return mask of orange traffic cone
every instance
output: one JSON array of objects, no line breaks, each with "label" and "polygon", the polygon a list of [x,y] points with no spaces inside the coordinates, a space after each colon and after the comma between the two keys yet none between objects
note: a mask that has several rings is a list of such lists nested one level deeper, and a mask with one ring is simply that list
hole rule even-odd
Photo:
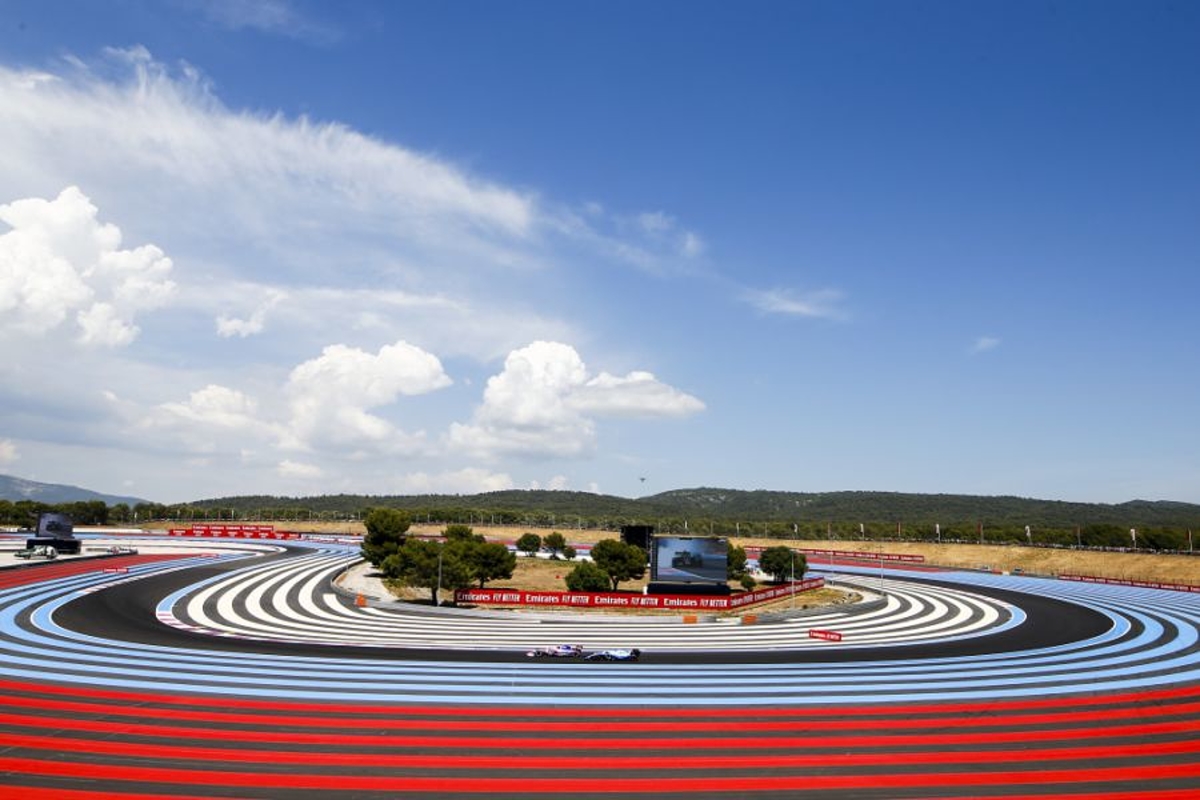
[{"label": "orange traffic cone", "polygon": [[358,607],[366,607],[367,604],[365,596],[361,593],[358,593],[356,597],[355,604]]}]

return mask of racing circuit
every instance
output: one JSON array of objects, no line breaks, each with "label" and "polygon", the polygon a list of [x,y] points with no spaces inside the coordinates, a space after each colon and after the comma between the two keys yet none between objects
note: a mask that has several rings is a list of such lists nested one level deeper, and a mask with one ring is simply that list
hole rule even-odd
[{"label": "racing circuit", "polygon": [[[677,618],[468,611],[383,603],[360,606],[331,582],[358,559],[356,544],[333,542],[170,541],[139,537],[139,554],[0,570],[1,796],[28,798],[310,798],[612,796],[939,798],[1188,798],[1200,795],[1200,594],[983,573],[844,566],[819,570],[829,579],[853,586],[865,601],[743,626],[735,618],[685,625]],[[638,664],[524,658],[528,647],[559,643],[643,649]],[[809,638],[816,628],[840,631],[841,643]]]}]

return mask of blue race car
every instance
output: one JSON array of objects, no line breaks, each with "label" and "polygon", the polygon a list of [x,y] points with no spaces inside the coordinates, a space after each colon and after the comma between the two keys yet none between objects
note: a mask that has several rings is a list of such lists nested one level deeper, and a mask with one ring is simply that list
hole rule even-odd
[{"label": "blue race car", "polygon": [[636,661],[640,658],[641,650],[634,648],[626,649],[618,648],[598,651],[588,654],[585,659],[591,661]]}]

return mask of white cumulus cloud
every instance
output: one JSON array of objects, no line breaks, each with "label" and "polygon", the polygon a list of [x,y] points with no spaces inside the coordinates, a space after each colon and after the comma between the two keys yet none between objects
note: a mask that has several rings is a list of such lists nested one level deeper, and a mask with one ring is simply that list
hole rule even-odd
[{"label": "white cumulus cloud", "polygon": [[0,236],[0,332],[22,336],[45,336],[75,321],[74,338],[83,344],[116,347],[128,345],[140,332],[132,320],[139,311],[165,305],[176,289],[168,277],[173,265],[158,247],[147,245],[132,249],[121,249],[122,234],[115,225],[98,222],[98,209],[81,190],[68,186],[55,199],[26,198],[0,206],[0,220],[12,228]]},{"label": "white cumulus cloud", "polygon": [[160,407],[163,411],[190,422],[231,429],[244,429],[254,427],[257,423],[256,415],[257,405],[253,399],[237,390],[222,386],[210,384],[202,389],[192,392],[186,402],[164,404]]},{"label": "white cumulus cloud", "polygon": [[685,416],[704,410],[704,403],[697,398],[658,381],[652,373],[641,371],[633,371],[622,378],[604,372],[590,380],[573,392],[569,402],[574,408],[587,413],[610,416],[649,417],[664,417]]},{"label": "white cumulus cloud", "polygon": [[460,470],[435,473],[419,472],[408,473],[397,478],[394,482],[391,490],[403,494],[473,494],[511,489],[514,485],[512,478],[506,473],[498,473],[479,468],[465,468]]},{"label": "white cumulus cloud", "polygon": [[323,470],[319,467],[315,465],[285,459],[278,464],[276,470],[279,475],[286,478],[314,479],[323,477]]},{"label": "white cumulus cloud", "polygon": [[542,455],[566,457],[586,453],[594,446],[597,431],[593,417],[616,416],[635,417],[684,416],[704,409],[702,401],[657,381],[651,373],[635,371],[622,379],[605,373],[592,378],[577,351],[565,343],[537,341],[508,355],[502,372],[489,378],[482,401],[469,424],[452,424],[449,434],[450,444],[482,456],[511,455]]},{"label": "white cumulus cloud", "polygon": [[294,446],[306,447],[318,442],[373,446],[388,449],[388,440],[398,440],[404,436],[392,423],[369,411],[392,404],[398,397],[424,394],[449,386],[451,382],[437,357],[404,341],[383,347],[375,354],[341,344],[326,346],[320,356],[301,364],[292,370],[286,388],[291,407],[290,433]]},{"label": "white cumulus cloud", "polygon": [[[256,400],[239,390],[221,385],[210,384],[192,392],[185,401],[163,403],[148,411],[134,423],[137,430],[153,430],[156,436],[169,436],[179,440],[190,452],[211,453],[223,450],[232,451],[242,442],[248,439],[268,440],[281,438],[280,426],[263,418]],[[139,412],[126,408],[124,412],[127,416]]]}]

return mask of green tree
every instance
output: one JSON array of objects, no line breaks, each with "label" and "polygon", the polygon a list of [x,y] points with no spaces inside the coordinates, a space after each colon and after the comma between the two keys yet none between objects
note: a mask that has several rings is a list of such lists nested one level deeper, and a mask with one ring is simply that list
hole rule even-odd
[{"label": "green tree", "polygon": [[516,557],[505,545],[498,543],[472,543],[464,548],[464,553],[472,578],[477,581],[480,589],[484,588],[487,581],[511,578],[516,566]]},{"label": "green tree", "polygon": [[542,544],[542,540],[540,536],[531,532],[527,532],[518,539],[516,545],[518,550],[532,557],[540,548]]},{"label": "green tree", "polygon": [[763,571],[771,575],[776,582],[788,581],[793,577],[798,580],[802,577],[806,569],[806,559],[804,555],[784,546],[775,546],[764,549],[760,556],[760,566]]},{"label": "green tree", "polygon": [[380,567],[387,558],[396,553],[405,542],[405,536],[411,524],[408,514],[400,510],[389,508],[376,508],[369,512],[364,521],[366,531],[361,550],[363,557],[374,566]]},{"label": "green tree", "polygon": [[88,500],[59,504],[55,508],[58,512],[68,515],[74,524],[81,525],[107,525],[109,512],[107,504],[101,500]]},{"label": "green tree", "polygon": [[470,541],[474,542],[483,543],[485,540],[483,536],[475,534],[471,526],[460,524],[449,524],[443,530],[443,536],[447,542],[466,542]]},{"label": "green tree", "polygon": [[551,552],[551,559],[558,559],[566,546],[565,536],[555,530],[544,538],[543,543]]},{"label": "green tree", "polygon": [[740,580],[746,573],[746,565],[747,557],[745,549],[739,546],[732,546],[727,541],[727,580]]},{"label": "green tree", "polygon": [[14,503],[13,522],[25,529],[36,529],[37,521],[40,513],[51,511],[52,507],[47,504],[31,500],[19,500]]},{"label": "green tree", "polygon": [[134,506],[133,513],[133,518],[136,523],[144,523],[162,517],[160,505],[151,503],[139,503]]},{"label": "green tree", "polygon": [[595,564],[608,574],[611,581],[613,591],[617,590],[620,581],[639,579],[645,575],[646,557],[644,551],[635,545],[625,543],[615,539],[603,539],[591,548],[591,557]]},{"label": "green tree", "polygon": [[567,574],[565,581],[569,591],[578,592],[600,592],[608,589],[610,581],[610,575],[594,563],[585,561],[578,564]]},{"label": "green tree", "polygon": [[440,588],[453,589],[462,589],[470,586],[472,577],[469,565],[461,556],[459,549],[439,542],[424,540],[408,539],[381,563],[381,570],[386,577],[415,588],[428,588],[431,593],[431,604],[438,606]]},{"label": "green tree", "polygon": [[743,589],[748,592],[753,590],[757,584],[757,581],[748,573],[744,573],[739,577],[739,582]]}]

